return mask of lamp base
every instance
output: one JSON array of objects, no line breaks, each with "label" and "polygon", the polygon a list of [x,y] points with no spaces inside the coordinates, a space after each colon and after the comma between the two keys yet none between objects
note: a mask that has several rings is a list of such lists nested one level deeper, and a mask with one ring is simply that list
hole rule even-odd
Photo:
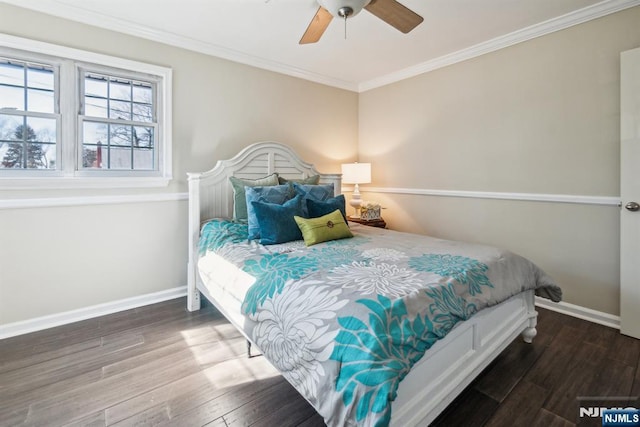
[{"label": "lamp base", "polygon": [[[361,217],[360,213],[360,209],[362,205],[362,202],[359,190],[356,194],[355,190],[349,203],[353,208],[354,208],[355,212],[351,217],[355,219],[360,219]],[[357,189],[357,184],[356,187]]]}]

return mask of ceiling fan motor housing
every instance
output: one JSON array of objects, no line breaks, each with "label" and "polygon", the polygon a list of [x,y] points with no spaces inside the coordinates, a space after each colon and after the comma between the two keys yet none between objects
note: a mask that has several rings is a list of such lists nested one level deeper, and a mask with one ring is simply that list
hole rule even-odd
[{"label": "ceiling fan motor housing", "polygon": [[320,5],[327,10],[330,14],[336,18],[354,17],[366,6],[372,1],[370,0],[317,0]]}]

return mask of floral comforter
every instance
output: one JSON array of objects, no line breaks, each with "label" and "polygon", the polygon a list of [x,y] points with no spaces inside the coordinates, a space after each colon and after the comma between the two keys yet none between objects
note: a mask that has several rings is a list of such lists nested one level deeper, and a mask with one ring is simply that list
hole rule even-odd
[{"label": "floral comforter", "polygon": [[212,220],[203,226],[200,243],[200,255],[212,250],[256,278],[255,283],[249,288],[242,306],[243,313],[250,321],[245,322],[245,331],[259,347],[268,359],[316,409],[329,426],[361,425],[388,426],[391,416],[391,403],[395,398],[399,384],[412,367],[437,340],[445,336],[457,323],[467,319],[478,311],[528,289],[536,289],[536,294],[559,302],[562,292],[545,273],[528,260],[510,252],[491,247],[452,241],[350,224],[355,237],[323,243],[307,248],[302,241],[270,246],[247,241],[247,225],[223,220]]}]

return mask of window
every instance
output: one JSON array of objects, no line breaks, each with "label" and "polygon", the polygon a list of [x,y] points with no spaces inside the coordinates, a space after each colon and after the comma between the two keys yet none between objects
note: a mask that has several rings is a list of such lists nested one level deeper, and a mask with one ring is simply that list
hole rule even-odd
[{"label": "window", "polygon": [[157,161],[155,137],[157,128],[154,97],[155,84],[88,72],[84,72],[82,93],[83,101],[83,114],[80,119],[82,132],[82,169],[134,170],[157,170]]},{"label": "window", "polygon": [[63,47],[0,34],[0,188],[39,188],[149,186],[166,185],[171,177],[171,70],[167,68]]},{"label": "window", "polygon": [[24,62],[0,57],[0,169],[55,169],[57,156],[57,130],[59,126],[59,116],[57,112],[56,93],[54,81],[55,74],[53,66]]}]

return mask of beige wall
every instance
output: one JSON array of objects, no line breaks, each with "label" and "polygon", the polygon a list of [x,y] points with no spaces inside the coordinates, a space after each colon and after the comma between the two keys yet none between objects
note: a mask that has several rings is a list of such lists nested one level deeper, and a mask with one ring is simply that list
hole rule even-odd
[{"label": "beige wall", "polygon": [[[605,196],[619,197],[619,52],[640,46],[640,6],[397,83],[363,93],[359,99],[359,160],[373,162],[373,184],[378,187]],[[388,194],[364,194],[365,198],[381,200],[388,208],[384,214],[392,228],[431,234],[439,237],[488,243],[508,248],[532,259],[556,279],[565,291],[565,301],[613,314],[619,314],[619,211],[616,207]]]},{"label": "beige wall", "polygon": [[[174,71],[174,181],[164,190],[46,191],[0,192],[0,198],[29,198],[186,191],[185,172],[207,170],[219,159],[228,158],[253,141],[272,139],[288,143],[305,159],[313,159],[322,172],[338,172],[342,159],[372,161],[375,186],[484,191],[548,193],[612,196],[619,195],[619,52],[640,46],[640,6],[619,13],[359,95],[168,46],[71,22],[0,3],[0,32],[171,67]],[[186,283],[186,202],[169,202],[59,208],[0,210],[0,325],[181,286]],[[388,208],[383,214],[393,228],[503,246],[529,257],[553,275],[565,289],[566,301],[617,315],[619,294],[618,210],[612,207],[368,193],[363,197],[380,200]]]},{"label": "beige wall", "polygon": [[[86,195],[141,194],[156,192],[186,192],[186,171],[202,171],[211,168],[217,160],[231,157],[248,144],[263,140],[277,140],[291,145],[303,159],[312,159],[320,172],[337,173],[342,160],[356,158],[358,94],[266,71],[197,53],[56,18],[0,3],[0,31],[8,34],[170,67],[173,71],[173,138],[174,180],[168,188],[148,190],[0,191],[0,199],[14,198],[71,197]],[[50,208],[0,210],[0,325],[164,290],[186,285],[187,237],[187,202],[171,202]]]}]

